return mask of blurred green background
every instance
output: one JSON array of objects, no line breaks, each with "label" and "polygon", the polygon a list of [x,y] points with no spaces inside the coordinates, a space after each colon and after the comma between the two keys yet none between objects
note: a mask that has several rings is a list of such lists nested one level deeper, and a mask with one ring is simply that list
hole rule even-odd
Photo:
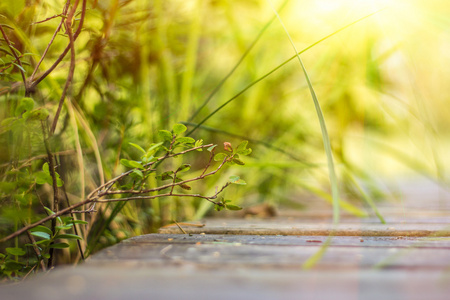
[{"label": "blurred green background", "polygon": [[[59,170],[71,203],[79,201],[105,179],[110,179],[126,169],[118,163],[120,158],[137,158],[138,154],[129,142],[145,146],[157,141],[157,130],[171,128],[176,123],[185,123],[191,129],[202,123],[190,136],[208,143],[239,142],[247,139],[253,151],[243,167],[225,169],[217,176],[194,187],[199,193],[210,194],[231,175],[240,175],[248,184],[244,187],[227,189],[226,196],[244,207],[260,203],[269,203],[281,209],[306,210],[318,202],[331,207],[328,171],[319,123],[305,78],[297,60],[292,60],[268,75],[295,54],[283,29],[266,1],[202,1],[90,0],[82,32],[76,42],[76,65],[74,81],[63,109],[54,139],[53,151],[71,150],[68,155],[61,155]],[[447,185],[449,111],[450,79],[450,5],[449,1],[290,0],[273,2],[299,51],[311,47],[301,55],[323,110],[331,141],[342,200],[350,204],[350,212],[362,216],[374,214],[363,200],[368,197],[374,201],[395,201],[395,182],[418,176],[424,176]],[[172,220],[191,220],[203,218],[213,207],[204,200],[168,199],[105,205],[100,208],[96,221],[84,235],[93,251],[130,236],[151,232]],[[61,13],[62,1],[34,1],[17,0],[0,2],[0,23],[8,25],[6,31],[15,48],[22,53],[26,75],[30,76],[61,19],[55,18],[42,23],[34,23]],[[13,161],[19,162],[45,153],[39,124],[27,125],[25,138],[6,130],[4,125],[0,132],[0,161],[2,172],[2,235],[13,231],[14,207],[41,213],[40,204],[50,202],[51,189],[47,186],[32,187],[25,200],[18,204],[14,193],[24,195],[30,186],[8,189],[6,183],[18,179],[10,176]],[[0,119],[10,118],[24,93],[18,67],[9,67],[13,59],[2,38],[0,50]],[[68,73],[69,54],[55,71],[38,85],[32,96],[38,107],[48,108],[52,120]],[[43,61],[37,76],[52,64],[69,42],[67,35],[61,30]],[[208,157],[204,155],[183,158],[200,169],[206,164]],[[27,169],[30,174],[40,170],[43,160],[35,160]],[[237,95],[234,99],[216,113],[210,114]],[[354,22],[374,12],[378,12],[358,22]]]}]

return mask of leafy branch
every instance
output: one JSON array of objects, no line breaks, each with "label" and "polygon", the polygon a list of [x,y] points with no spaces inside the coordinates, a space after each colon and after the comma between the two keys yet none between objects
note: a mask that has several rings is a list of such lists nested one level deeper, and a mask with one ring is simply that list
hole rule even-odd
[{"label": "leafy branch", "polygon": [[[211,196],[205,196],[200,194],[175,192],[175,187],[184,190],[192,190],[188,183],[202,180],[219,172],[227,164],[236,165],[244,165],[239,155],[246,156],[253,151],[247,147],[248,141],[243,141],[234,150],[229,142],[224,143],[224,152],[215,154],[217,145],[211,144],[202,145],[202,140],[195,140],[189,137],[178,136],[187,130],[183,124],[176,124],[171,132],[166,130],[160,130],[159,135],[165,141],[153,144],[146,150],[138,145],[129,143],[143,153],[139,160],[121,159],[121,164],[132,169],[117,176],[93,190],[84,200],[61,209],[34,223],[26,226],[1,239],[0,242],[4,242],[41,225],[48,221],[54,220],[66,214],[73,213],[89,213],[94,211],[93,204],[87,211],[80,211],[75,209],[89,204],[150,199],[165,197],[191,197],[204,199],[214,204],[216,210],[228,209],[237,211],[240,207],[230,204],[230,200],[216,200],[221,193],[231,184],[246,185],[245,181],[238,176],[231,176],[227,182]],[[191,164],[183,164],[175,170],[167,171],[158,174],[158,168],[165,160],[196,151],[202,151],[206,149],[210,153],[209,158],[200,175],[184,180],[178,175],[191,169]],[[62,182],[55,182],[59,177],[50,173],[48,165],[44,165],[42,172],[37,175],[36,180],[38,184],[48,183],[52,185],[62,185]],[[171,180],[171,183],[164,184],[151,188],[146,188],[148,179],[152,174],[159,181]],[[214,170],[208,172],[213,160],[221,162]],[[152,195],[150,194],[169,189],[169,192]],[[178,148],[188,148],[178,152],[174,150]],[[162,152],[162,156],[157,155]]]}]

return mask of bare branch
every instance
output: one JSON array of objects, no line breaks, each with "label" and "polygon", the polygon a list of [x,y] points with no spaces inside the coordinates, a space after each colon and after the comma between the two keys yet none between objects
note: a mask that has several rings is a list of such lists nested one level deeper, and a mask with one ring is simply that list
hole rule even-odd
[{"label": "bare branch", "polygon": [[3,36],[6,43],[10,49],[17,62],[20,67],[19,70],[21,74],[24,86],[26,91],[27,91],[27,83],[24,71],[23,72],[23,67],[19,57],[18,56],[16,52],[4,30],[2,25],[0,25],[0,30]]},{"label": "bare branch", "polygon": [[66,29],[69,36],[69,44],[71,52],[71,56],[69,72],[59,103],[52,125],[50,131],[50,135],[54,134],[59,117],[67,92],[72,81],[75,69],[75,55],[74,38],[72,30],[72,20],[79,2],[79,0],[76,1],[73,7],[70,11],[65,21]]},{"label": "bare branch", "polygon": [[[33,82],[31,83],[29,88],[32,89],[35,87],[53,71],[65,57],[70,49],[71,49],[71,45],[69,44],[64,50],[58,58],[48,70],[43,73],[40,77]],[[86,7],[86,0],[83,0],[81,13],[80,22],[76,32],[75,33],[73,37],[74,41],[75,41],[81,32],[85,17]]]}]

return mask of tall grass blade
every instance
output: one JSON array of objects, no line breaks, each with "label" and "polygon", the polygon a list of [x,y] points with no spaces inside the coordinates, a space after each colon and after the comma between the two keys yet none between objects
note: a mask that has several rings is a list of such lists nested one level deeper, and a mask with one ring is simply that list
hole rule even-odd
[{"label": "tall grass blade", "polygon": [[279,15],[269,0],[268,0],[269,4],[276,15],[286,34],[295,52],[304,74],[307,81],[314,104],[319,121],[321,129],[323,142],[326,154],[328,166],[330,182],[331,186],[332,194],[333,218],[333,222],[335,225],[339,223],[339,196],[338,185],[335,170],[332,153],[330,141],[324,117],[320,105],[308,74],[304,65],[301,59],[298,51],[287,29],[281,19]]},{"label": "tall grass blade", "polygon": [[[256,44],[267,29],[276,18],[276,16],[274,16],[271,20],[266,23],[266,24],[261,30],[257,36],[250,45],[244,53],[239,60],[230,71],[220,82],[213,90],[208,96],[199,108],[194,112],[188,122],[192,122],[193,120],[198,114],[209,102],[212,98],[223,85],[227,80],[235,71],[245,58],[250,52]],[[280,7],[279,10],[280,11],[283,9],[289,0],[285,0]]]},{"label": "tall grass blade", "polygon": [[341,28],[319,40],[297,53],[287,60],[258,79],[248,85],[242,90],[234,96],[228,100],[212,112],[201,121],[192,129],[187,133],[187,137],[190,135],[197,130],[199,126],[203,124],[210,118],[227,105],[234,100],[244,93],[253,86],[267,77],[291,61],[298,55],[303,53],[322,42],[342,31],[361,21],[362,21],[383,10],[383,9],[367,15]]}]

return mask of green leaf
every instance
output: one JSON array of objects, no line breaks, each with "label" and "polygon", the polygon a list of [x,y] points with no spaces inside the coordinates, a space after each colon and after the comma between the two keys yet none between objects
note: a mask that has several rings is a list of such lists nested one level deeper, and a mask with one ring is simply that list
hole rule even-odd
[{"label": "green leaf", "polygon": [[70,245],[66,243],[54,243],[56,244],[52,244],[48,247],[51,248],[59,249],[68,248]]},{"label": "green leaf", "polygon": [[32,232],[30,233],[34,236],[40,237],[46,240],[49,240],[50,239],[50,235],[48,233],[39,231],[35,231],[37,232]]},{"label": "green leaf", "polygon": [[133,177],[143,179],[144,177],[143,173],[141,173],[143,172],[137,169],[134,169],[132,173],[130,175]]},{"label": "green leaf", "polygon": [[56,236],[55,235],[55,239],[74,239],[81,240],[83,239],[79,236],[74,234],[60,234]]},{"label": "green leaf", "polygon": [[90,224],[86,221],[80,220],[74,220],[72,221],[71,222],[71,223],[76,224],[81,224],[85,225]]},{"label": "green leaf", "polygon": [[252,154],[252,149],[250,148],[242,150],[241,150],[237,152],[237,153],[245,156],[250,154],[251,152]]},{"label": "green leaf", "polygon": [[218,146],[216,145],[214,145],[207,148],[208,153],[209,152],[214,151],[212,150]]},{"label": "green leaf", "polygon": [[239,180],[240,178],[240,176],[233,175],[229,177],[230,182],[233,183]]},{"label": "green leaf", "polygon": [[157,176],[156,175],[156,179],[164,180],[173,179],[173,176],[170,176],[175,173],[172,171],[168,171],[166,172],[165,172]]},{"label": "green leaf", "polygon": [[52,235],[52,232],[50,228],[40,225],[37,226],[29,230],[32,232],[36,232],[39,231],[44,232],[50,235]]},{"label": "green leaf", "polygon": [[163,142],[159,142],[161,143],[152,144],[148,150],[147,149],[147,154],[151,151],[157,150],[162,144],[163,146]]},{"label": "green leaf", "polygon": [[178,135],[186,131],[187,129],[187,127],[185,125],[181,124],[175,124],[172,129],[174,134],[177,135]]},{"label": "green leaf", "polygon": [[177,139],[176,137],[176,142],[184,144],[191,144],[195,143],[195,140],[193,138],[189,137],[178,137]]},{"label": "green leaf", "polygon": [[16,247],[14,248],[6,248],[6,252],[9,254],[14,255],[21,256],[27,253],[26,252],[26,251],[21,248]]},{"label": "green leaf", "polygon": [[121,159],[120,162],[123,165],[130,168],[135,168],[144,169],[143,165],[140,162],[131,160],[123,159]]},{"label": "green leaf", "polygon": [[173,137],[172,133],[170,131],[164,130],[159,130],[158,135],[165,141],[171,141]]},{"label": "green leaf", "polygon": [[42,169],[43,171],[49,175],[50,175],[49,166],[49,164],[48,163],[44,163]]},{"label": "green leaf", "polygon": [[216,161],[220,161],[221,163],[224,159],[229,158],[227,157],[229,156],[224,153],[218,153],[214,156],[214,160]]},{"label": "green leaf", "polygon": [[146,154],[146,151],[140,146],[134,143],[129,142],[129,144],[140,151],[144,154]]},{"label": "green leaf", "polygon": [[65,225],[55,226],[56,229],[61,230],[68,230],[72,228],[73,226],[73,224],[69,224]]},{"label": "green leaf", "polygon": [[39,121],[43,121],[47,119],[49,115],[49,111],[47,109],[43,108],[40,108],[24,113],[23,116],[25,118],[29,121],[34,121],[38,120]]},{"label": "green leaf", "polygon": [[191,165],[189,164],[184,164],[178,168],[176,172],[178,173],[179,172],[184,172],[188,171],[191,167]]},{"label": "green leaf", "polygon": [[236,153],[240,153],[238,152],[245,150],[247,145],[248,145],[248,141],[244,140],[246,141],[243,141],[238,145],[236,149]]},{"label": "green leaf", "polygon": [[44,208],[47,212],[50,216],[51,215],[55,214],[52,210],[47,207],[44,206]]},{"label": "green leaf", "polygon": [[245,165],[245,163],[241,161],[241,160],[237,158],[233,158],[232,161],[234,163],[240,165]]},{"label": "green leaf", "polygon": [[185,184],[180,184],[179,186],[184,189],[187,190],[191,190],[191,187]]},{"label": "green leaf", "polygon": [[227,204],[226,206],[225,206],[227,210],[233,210],[235,211],[240,210],[243,208],[236,205]]},{"label": "green leaf", "polygon": [[[194,145],[194,147],[199,147],[203,145],[203,141],[204,140],[200,139],[196,141]],[[204,151],[202,150],[204,149],[201,148],[197,149],[197,151]]]},{"label": "green leaf", "polygon": [[246,185],[246,182],[238,176],[230,176],[230,178],[229,179],[231,183],[241,185]]},{"label": "green leaf", "polygon": [[17,271],[22,269],[24,266],[24,264],[20,262],[12,261],[6,261],[4,267],[5,265],[5,270],[13,271]]},{"label": "green leaf", "polygon": [[214,207],[214,208],[216,211],[220,211],[225,207],[223,205],[216,204]]},{"label": "green leaf", "polygon": [[41,185],[47,183],[51,184],[52,180],[50,175],[44,172],[38,172],[34,174],[36,183]]}]

